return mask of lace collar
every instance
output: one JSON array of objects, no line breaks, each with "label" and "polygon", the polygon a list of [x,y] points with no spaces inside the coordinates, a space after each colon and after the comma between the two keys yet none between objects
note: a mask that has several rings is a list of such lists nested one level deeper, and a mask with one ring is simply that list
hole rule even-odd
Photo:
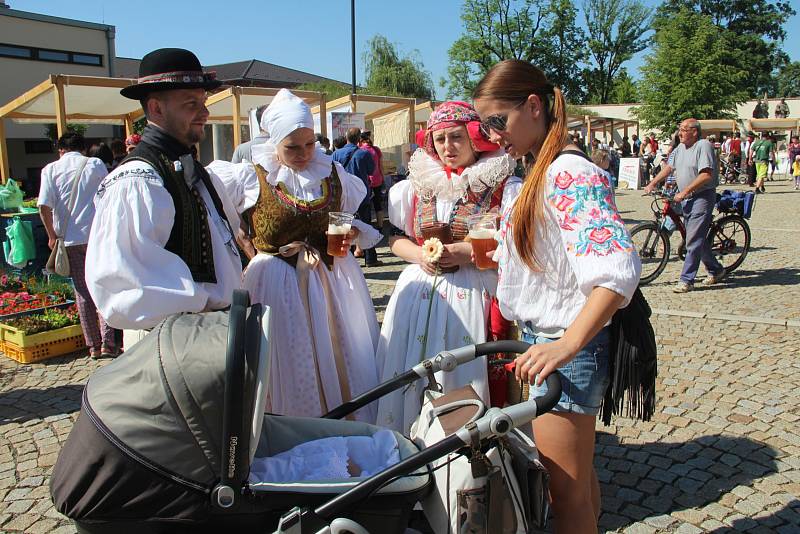
[{"label": "lace collar", "polygon": [[516,166],[516,161],[502,150],[482,154],[481,158],[458,175],[454,172],[448,177],[444,167],[439,160],[433,158],[420,148],[411,157],[408,166],[410,173],[409,180],[416,194],[423,200],[429,200],[435,197],[440,200],[453,202],[466,197],[468,191],[479,193],[493,188],[513,173]]},{"label": "lace collar", "polygon": [[267,182],[274,187],[281,183],[285,185],[296,194],[297,190],[309,190],[316,191],[324,179],[330,176],[332,164],[332,156],[326,154],[321,150],[315,149],[313,158],[306,169],[297,171],[281,163],[277,156],[277,147],[268,140],[264,143],[253,145],[251,149],[254,164],[258,164],[268,172]]}]

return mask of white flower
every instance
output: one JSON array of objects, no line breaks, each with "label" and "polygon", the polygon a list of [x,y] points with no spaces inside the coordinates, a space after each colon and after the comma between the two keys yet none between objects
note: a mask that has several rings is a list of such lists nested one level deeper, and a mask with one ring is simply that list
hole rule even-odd
[{"label": "white flower", "polygon": [[435,236],[424,241],[422,248],[422,258],[429,263],[435,263],[439,261],[444,251],[444,247],[441,241]]}]

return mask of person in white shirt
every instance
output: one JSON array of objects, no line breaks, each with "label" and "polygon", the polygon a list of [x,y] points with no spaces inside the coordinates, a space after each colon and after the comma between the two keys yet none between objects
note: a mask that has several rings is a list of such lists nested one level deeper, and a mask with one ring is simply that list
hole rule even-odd
[{"label": "person in white shirt", "polygon": [[614,312],[628,304],[638,285],[641,267],[635,248],[615,205],[609,179],[574,145],[568,143],[566,105],[562,92],[549,82],[542,71],[526,61],[508,60],[496,64],[478,84],[472,97],[491,140],[500,144],[516,159],[532,152],[536,159],[512,208],[504,210],[495,258],[499,261],[498,300],[504,317],[517,321],[530,348],[516,360],[515,374],[531,383],[531,396],[542,395],[546,376],[558,369],[564,391],[554,411],[537,418],[533,424],[536,444],[551,477],[550,488],[557,532],[596,533],[600,507],[600,491],[593,465],[595,423],[609,379],[609,325]]},{"label": "person in white shirt", "polygon": [[87,287],[84,271],[86,260],[87,243],[95,212],[93,200],[100,183],[107,174],[106,165],[98,158],[87,158],[83,154],[86,148],[84,137],[76,133],[67,133],[59,138],[57,144],[59,159],[43,167],[38,202],[41,217],[48,236],[48,245],[52,250],[56,245],[57,238],[63,238],[70,266],[70,273],[74,283],[76,301],[83,333],[92,358],[116,356],[118,349],[115,339],[115,331],[98,315],[97,308]]},{"label": "person in white shirt", "polygon": [[198,312],[222,309],[230,305],[233,291],[241,286],[241,261],[232,230],[240,228],[239,218],[218,177],[196,164],[189,148],[202,140],[209,113],[205,105],[206,91],[221,85],[209,74],[203,73],[199,60],[190,51],[179,49],[160,49],[146,55],[141,62],[139,83],[122,89],[122,95],[142,102],[148,123],[136,148],[102,183],[96,197],[96,215],[87,250],[87,284],[104,318],[115,327],[125,329],[125,348],[142,337],[141,330],[151,328],[169,315],[182,312]]}]

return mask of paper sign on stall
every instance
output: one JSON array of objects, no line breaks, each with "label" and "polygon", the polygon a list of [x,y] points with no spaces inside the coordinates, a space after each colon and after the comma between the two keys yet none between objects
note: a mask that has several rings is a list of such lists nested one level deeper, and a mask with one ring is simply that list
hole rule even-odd
[{"label": "paper sign on stall", "polygon": [[618,189],[630,189],[635,190],[639,189],[640,158],[620,158]]}]

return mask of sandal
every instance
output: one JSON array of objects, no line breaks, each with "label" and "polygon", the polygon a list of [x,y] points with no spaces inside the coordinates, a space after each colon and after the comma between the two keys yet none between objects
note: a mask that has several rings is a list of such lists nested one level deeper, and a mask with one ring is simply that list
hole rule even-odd
[{"label": "sandal", "polygon": [[97,360],[103,357],[102,350],[100,349],[90,348],[89,355],[91,359]]}]

